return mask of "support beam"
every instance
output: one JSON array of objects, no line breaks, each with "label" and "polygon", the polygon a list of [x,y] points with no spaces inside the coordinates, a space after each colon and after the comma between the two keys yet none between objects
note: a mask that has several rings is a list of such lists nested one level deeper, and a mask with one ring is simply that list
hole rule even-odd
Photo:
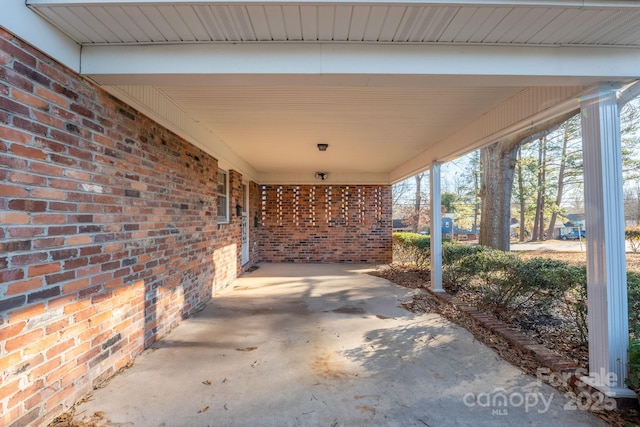
[{"label": "support beam", "polygon": [[585,187],[585,206],[587,249],[588,315],[589,339],[589,358],[590,376],[584,381],[612,397],[625,397],[636,395],[624,385],[627,375],[628,323],[628,313],[623,203],[620,119],[616,96],[616,87],[609,85],[601,85],[588,92],[581,100],[582,128]]},{"label": "support beam", "polygon": [[436,162],[431,165],[430,172],[430,213],[430,237],[431,259],[431,279],[432,287],[434,292],[443,292],[442,283],[442,235],[441,231],[442,227],[441,202],[441,164]]},{"label": "support beam", "polygon": [[[485,85],[508,86],[581,86],[590,84],[594,78],[627,81],[638,75],[637,65],[640,60],[640,50],[636,48],[610,47],[536,47],[477,45],[442,45],[422,44],[408,45],[340,43],[240,43],[228,44],[209,43],[201,44],[117,45],[85,45],[82,50],[82,73],[103,85],[134,85],[143,83],[157,85],[174,85],[195,84],[189,79],[195,79],[196,84],[204,84],[207,80],[214,80],[220,75],[258,75],[266,77],[273,75],[334,75],[343,76],[366,75],[372,77],[391,75],[436,77],[438,86],[476,86],[478,81]],[[180,76],[188,78],[178,84]]]}]

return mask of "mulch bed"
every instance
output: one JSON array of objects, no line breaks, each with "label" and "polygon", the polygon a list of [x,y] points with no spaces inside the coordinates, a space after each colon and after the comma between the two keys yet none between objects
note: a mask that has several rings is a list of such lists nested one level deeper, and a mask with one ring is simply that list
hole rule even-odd
[{"label": "mulch bed", "polygon": [[[526,373],[535,376],[539,369],[544,367],[541,362],[532,355],[511,344],[505,337],[492,331],[447,300],[437,296],[428,290],[430,283],[430,274],[428,270],[395,265],[390,265],[371,273],[407,288],[426,290],[415,295],[412,300],[404,304],[405,308],[416,313],[432,312],[438,314],[468,330],[478,340],[494,350],[502,358]],[[526,333],[528,337],[574,362],[579,366],[586,367],[588,363],[588,348],[572,339],[552,319],[529,313],[525,316],[505,313],[499,317],[507,326]],[[619,410],[615,411],[597,411],[593,413],[614,427],[634,427],[640,425],[640,413],[635,410]],[[560,253],[563,261],[584,265],[585,253]],[[530,257],[538,256],[549,257],[548,251],[540,253],[521,253],[521,256]],[[633,269],[640,271],[640,256],[635,256]],[[471,296],[457,295],[462,300],[474,298]],[[570,389],[559,387],[559,391],[566,393]]]}]

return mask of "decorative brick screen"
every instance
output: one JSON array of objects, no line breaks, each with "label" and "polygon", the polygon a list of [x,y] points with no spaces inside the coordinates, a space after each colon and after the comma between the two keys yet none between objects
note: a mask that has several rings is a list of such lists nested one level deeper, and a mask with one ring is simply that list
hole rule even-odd
[{"label": "decorative brick screen", "polygon": [[259,256],[262,261],[271,262],[341,262],[364,263],[387,263],[391,261],[391,186],[353,185],[306,185],[288,186],[260,186],[260,205]]}]

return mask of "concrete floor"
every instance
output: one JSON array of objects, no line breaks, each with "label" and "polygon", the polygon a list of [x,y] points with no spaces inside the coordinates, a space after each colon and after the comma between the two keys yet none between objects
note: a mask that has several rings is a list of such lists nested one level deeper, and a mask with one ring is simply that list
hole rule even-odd
[{"label": "concrete floor", "polygon": [[[99,410],[115,425],[124,426],[510,426],[606,426],[586,411],[580,410],[558,391],[542,384],[500,359],[494,352],[478,342],[465,330],[433,314],[415,315],[400,307],[400,302],[411,299],[411,291],[364,273],[368,267],[349,265],[311,265],[267,264],[237,280],[232,288],[215,297],[207,307],[195,317],[185,321],[163,340],[137,358],[134,367],[117,376],[104,388],[96,391],[92,400],[79,406],[78,411],[88,416]],[[506,405],[500,406],[501,397],[506,398]]]}]

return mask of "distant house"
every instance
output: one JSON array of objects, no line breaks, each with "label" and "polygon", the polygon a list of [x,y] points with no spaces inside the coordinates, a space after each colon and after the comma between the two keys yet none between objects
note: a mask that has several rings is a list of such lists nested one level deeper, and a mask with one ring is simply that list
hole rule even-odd
[{"label": "distant house", "polygon": [[405,224],[403,219],[393,219],[392,222],[392,228],[393,232],[408,231],[412,231],[412,229],[409,225]]},{"label": "distant house", "polygon": [[564,223],[562,228],[560,231],[560,235],[569,233],[574,230],[584,230],[585,224],[585,217],[584,213],[574,213],[572,214],[567,214],[565,217],[567,218],[567,222]]}]

